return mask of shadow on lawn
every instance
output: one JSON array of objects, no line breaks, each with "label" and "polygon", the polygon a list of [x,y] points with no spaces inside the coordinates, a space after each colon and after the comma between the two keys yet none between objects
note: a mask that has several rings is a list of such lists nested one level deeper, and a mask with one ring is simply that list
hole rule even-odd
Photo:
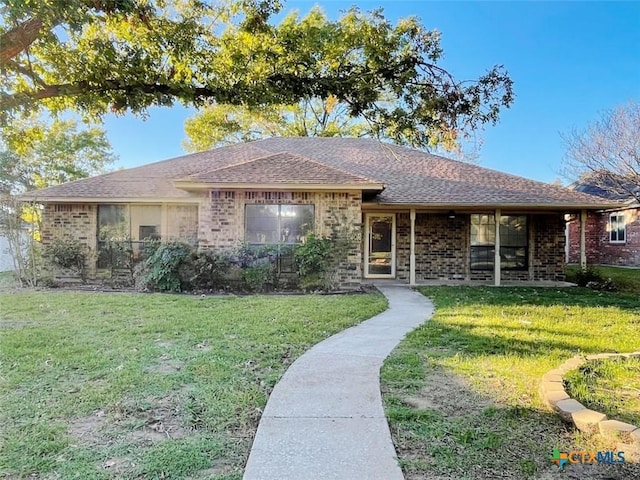
[{"label": "shadow on lawn", "polygon": [[[491,478],[516,479],[552,479],[558,477],[573,480],[622,480],[640,475],[640,464],[632,463],[613,465],[567,465],[561,473],[550,459],[554,449],[565,451],[594,450],[585,447],[571,435],[572,429],[552,412],[528,407],[499,404],[474,390],[464,378],[438,366],[425,364],[422,388],[408,390],[402,388],[403,382],[394,382],[394,375],[401,364],[392,362],[383,371],[383,390],[385,394],[385,406],[396,448],[406,480],[450,480],[463,478],[477,480]],[[601,446],[601,450],[617,450],[616,445]]]},{"label": "shadow on lawn", "polygon": [[484,303],[488,301],[489,305],[523,306],[527,305],[550,306],[558,305],[563,306],[596,307],[612,307],[640,312],[640,298],[638,294],[598,291],[586,288],[574,287],[555,288],[551,287],[488,287],[466,286],[442,286],[440,287],[421,287],[417,289],[429,298],[431,292],[438,291],[438,297],[444,300],[447,304],[456,300],[463,303]]},{"label": "shadow on lawn", "polygon": [[[605,440],[578,435],[553,412],[536,407],[530,388],[537,389],[538,370],[552,367],[556,360],[576,355],[614,351],[616,346],[633,344],[640,349],[640,339],[620,333],[630,329],[616,325],[615,312],[626,315],[625,325],[640,325],[640,299],[632,296],[602,294],[585,289],[437,287],[419,289],[425,296],[436,299],[436,316],[409,334],[385,364],[382,371],[382,382],[386,408],[397,449],[407,480],[433,480],[502,478],[515,479],[529,478],[546,480],[556,478],[594,480],[640,478],[640,464],[608,465],[568,465],[561,474],[549,458],[554,448],[566,451],[587,449],[592,452],[595,444],[605,446]],[[452,365],[465,364],[463,371],[471,370],[476,380],[486,384],[481,393],[471,385],[471,380],[447,368],[449,360]],[[519,379],[520,371],[525,376],[523,385],[508,387],[503,375],[511,375]],[[593,313],[575,307],[600,307],[607,318],[593,319]],[[486,366],[493,355],[498,360],[496,371],[487,371]],[[585,319],[592,319],[589,328],[585,328]],[[629,315],[630,311],[638,311],[636,319]],[[528,307],[552,307],[547,310]]]},{"label": "shadow on lawn", "polygon": [[[640,338],[633,334],[640,328],[640,298],[626,295],[606,295],[586,289],[556,289],[439,287],[435,289],[420,289],[423,294],[436,300],[436,316],[412,334],[409,341],[447,349],[452,354],[461,353],[471,355],[517,355],[527,357],[549,356],[552,352],[562,356],[636,350],[640,349]],[[626,317],[623,323],[617,322],[616,312]]]}]

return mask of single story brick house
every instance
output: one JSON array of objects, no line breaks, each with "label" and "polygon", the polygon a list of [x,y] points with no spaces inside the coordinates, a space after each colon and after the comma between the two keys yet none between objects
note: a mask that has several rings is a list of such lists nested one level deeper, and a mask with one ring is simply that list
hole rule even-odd
[{"label": "single story brick house", "polygon": [[[630,266],[640,267],[640,202],[630,193],[625,195],[617,194],[587,182],[575,183],[572,187],[577,191],[597,196],[610,201],[617,201],[619,206],[599,211],[589,211],[586,218],[585,235],[586,261],[590,264],[596,264]],[[577,264],[580,260],[580,223],[578,218],[570,217],[567,228],[567,262]]]},{"label": "single story brick house", "polygon": [[[95,251],[100,249],[99,232],[106,227],[125,224],[133,242],[151,237],[195,242],[203,248],[229,249],[239,244],[302,243],[308,234],[329,235],[338,227],[353,226],[357,244],[338,274],[343,286],[357,285],[370,279],[393,279],[411,284],[434,279],[491,282],[498,285],[503,281],[556,281],[564,279],[565,249],[565,214],[583,214],[612,207],[611,201],[582,193],[371,139],[339,138],[274,138],[228,146],[126,170],[122,170],[29,193],[23,199],[43,203],[42,240],[45,244],[57,238],[76,239]],[[90,276],[96,273],[95,265],[88,271]]]}]

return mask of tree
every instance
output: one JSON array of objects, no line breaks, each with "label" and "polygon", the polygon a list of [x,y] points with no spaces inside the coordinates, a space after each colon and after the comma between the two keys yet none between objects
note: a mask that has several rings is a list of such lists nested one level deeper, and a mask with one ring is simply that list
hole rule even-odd
[{"label": "tree", "polygon": [[278,105],[263,107],[248,107],[220,104],[209,105],[185,122],[185,129],[188,139],[184,144],[187,151],[200,151],[227,144],[257,140],[262,138],[291,136],[302,137],[312,136],[331,137],[353,137],[372,136],[371,127],[362,119],[355,119],[349,116],[347,104],[338,102],[335,96],[330,96],[326,99],[305,99],[294,105]]},{"label": "tree", "polygon": [[0,131],[0,233],[8,240],[9,250],[14,262],[15,275],[21,284],[34,286],[39,282],[43,264],[41,252],[38,242],[40,237],[41,205],[21,203],[16,194],[29,190],[50,186],[102,173],[115,158],[103,129],[90,125],[81,128],[76,121],[54,118],[47,120],[37,117],[30,117],[20,121],[16,119]]},{"label": "tree", "polygon": [[72,108],[97,117],[109,111],[143,113],[152,105],[167,106],[177,102],[199,106],[212,103],[263,108],[268,105],[296,105],[302,100],[336,98],[353,118],[365,118],[376,135],[383,130],[386,137],[401,144],[428,145],[437,131],[450,135],[497,121],[500,109],[513,102],[512,80],[500,65],[471,82],[460,82],[437,64],[442,55],[438,32],[426,30],[415,17],[401,20],[394,26],[387,21],[380,10],[365,14],[352,7],[336,21],[331,21],[317,8],[303,18],[291,13],[278,25],[269,24],[270,16],[281,7],[276,0],[250,0],[223,2],[196,0],[44,0],[10,0],[4,12],[3,36],[13,35],[28,22],[38,18],[43,26],[26,38],[2,66],[3,79],[0,102],[5,112],[14,113],[44,106],[53,110]]},{"label": "tree", "polygon": [[104,172],[105,168],[116,159],[104,132],[101,128],[89,125],[86,129],[81,129],[75,120],[53,119],[47,122],[41,118],[33,117],[26,120],[14,121],[0,132],[0,193],[8,194],[41,188],[83,178]]},{"label": "tree", "polygon": [[591,123],[583,130],[574,130],[562,136],[567,149],[565,169],[570,176],[585,178],[590,183],[606,191],[629,198],[634,198],[640,203],[640,102],[631,101],[625,104],[604,112],[599,119]]}]

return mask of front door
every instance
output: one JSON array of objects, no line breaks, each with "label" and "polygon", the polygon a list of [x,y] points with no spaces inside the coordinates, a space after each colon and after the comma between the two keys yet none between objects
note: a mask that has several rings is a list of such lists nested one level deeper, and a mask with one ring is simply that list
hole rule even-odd
[{"label": "front door", "polygon": [[365,272],[365,277],[370,278],[395,278],[395,237],[396,235],[395,214],[379,214],[367,213],[366,218]]}]

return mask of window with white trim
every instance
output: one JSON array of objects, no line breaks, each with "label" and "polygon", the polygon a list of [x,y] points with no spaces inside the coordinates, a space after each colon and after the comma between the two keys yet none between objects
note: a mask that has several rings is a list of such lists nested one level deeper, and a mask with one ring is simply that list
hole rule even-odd
[{"label": "window with white trim", "polygon": [[612,243],[624,243],[626,240],[626,226],[625,215],[622,213],[611,213],[609,219],[609,241]]}]

